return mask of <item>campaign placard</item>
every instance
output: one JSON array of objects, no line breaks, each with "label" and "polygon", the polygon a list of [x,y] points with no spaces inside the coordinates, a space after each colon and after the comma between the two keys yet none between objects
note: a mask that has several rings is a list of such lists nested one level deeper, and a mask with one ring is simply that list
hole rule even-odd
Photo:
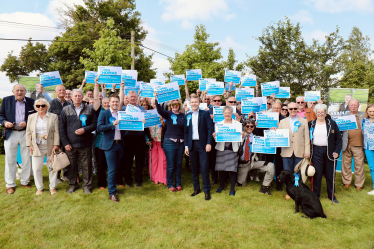
[{"label": "campaign placard", "polygon": [[[230,90],[229,87],[230,87],[229,83],[225,83],[225,90],[228,91]],[[235,84],[234,84],[231,86],[231,91],[235,91],[236,89]]]},{"label": "campaign placard", "polygon": [[222,82],[208,82],[207,85],[207,96],[222,95],[224,91],[224,83]]},{"label": "campaign placard", "polygon": [[134,88],[136,85],[137,80],[138,76],[138,74],[137,70],[122,70],[122,80],[124,81],[125,85],[125,87],[130,87]]},{"label": "campaign placard", "polygon": [[57,85],[63,84],[60,76],[59,71],[52,71],[54,72],[50,72],[40,73],[40,82],[43,86],[44,87],[52,86]]},{"label": "campaign placard", "polygon": [[340,131],[346,131],[351,130],[358,129],[358,128],[355,115],[348,115],[346,116],[339,116],[333,117],[333,119],[337,124]]},{"label": "campaign placard", "polygon": [[239,84],[240,82],[241,77],[241,73],[240,71],[230,70],[225,70],[225,73],[224,82],[233,82],[235,84]]},{"label": "campaign placard", "polygon": [[150,98],[154,97],[154,88],[153,84],[149,83],[141,83],[140,86],[141,93],[140,96],[143,97]]},{"label": "campaign placard", "polygon": [[[224,106],[213,106],[213,115],[214,117],[213,122],[215,123],[220,122],[224,120],[223,111]],[[236,106],[231,106],[233,110],[232,118],[235,120]]]},{"label": "campaign placard", "polygon": [[280,82],[278,81],[271,81],[273,82],[261,83],[261,86],[262,96],[271,96],[274,92],[274,94],[278,94],[279,92]]},{"label": "campaign placard", "polygon": [[290,98],[290,87],[279,87],[279,92],[276,94],[275,95],[276,98]]},{"label": "campaign placard", "polygon": [[144,113],[144,117],[146,122],[144,125],[145,128],[160,124],[160,117],[162,117],[158,114],[157,109],[151,109],[153,110],[148,110]]},{"label": "campaign placard", "polygon": [[260,108],[260,112],[263,111],[267,111],[267,97],[261,97],[262,99],[262,104]]},{"label": "campaign placard", "polygon": [[255,87],[257,83],[256,79],[256,75],[252,75],[254,74],[250,75],[246,75],[241,77],[241,84],[244,88],[244,86],[249,86],[247,87],[253,86]]},{"label": "campaign placard", "polygon": [[122,73],[122,67],[108,66],[99,66],[98,69],[98,75],[99,83],[119,84],[121,83]]},{"label": "campaign placard", "polygon": [[251,112],[252,112],[256,113],[260,111],[260,108],[262,104],[262,97],[256,97],[252,98],[242,99],[241,103],[242,105],[242,113],[244,114],[248,114]]},{"label": "campaign placard", "polygon": [[[130,114],[126,114],[125,112],[121,111],[118,112],[119,124],[119,130],[141,131],[145,130],[144,129],[144,125],[143,121],[144,117],[144,112],[134,112]],[[127,113],[127,109],[126,107],[126,111]]]},{"label": "campaign placard", "polygon": [[321,99],[321,95],[320,91],[306,91],[304,92],[305,102],[312,101],[316,101]]},{"label": "campaign placard", "polygon": [[254,88],[237,88],[235,92],[235,96],[237,101],[242,101],[242,99],[249,98],[253,98],[254,96]]},{"label": "campaign placard", "polygon": [[200,103],[199,108],[201,110],[205,110],[207,107],[207,103]]},{"label": "campaign placard", "polygon": [[[138,93],[140,89],[140,84],[144,82],[138,81],[137,80],[135,87],[135,88],[130,87],[126,87],[125,85],[124,90],[126,96],[128,94],[128,92],[133,91],[135,91],[138,95]],[[117,86],[119,86],[118,83]]]},{"label": "campaign placard", "polygon": [[168,84],[155,86],[155,90],[157,93],[158,94],[157,97],[158,102],[161,103],[177,99],[181,98],[179,88],[179,86],[177,82],[173,82],[175,83],[170,83]]},{"label": "campaign placard", "polygon": [[265,146],[266,147],[289,147],[289,129],[278,129],[274,130],[270,129],[272,130],[264,130]]},{"label": "campaign placard", "polygon": [[277,127],[277,125],[279,121],[279,113],[277,112],[262,112],[260,113],[256,113],[256,117],[257,125],[258,128],[270,128]]},{"label": "campaign placard", "polygon": [[151,79],[150,82],[151,84],[156,85],[164,85],[165,84],[165,80],[163,79]]},{"label": "campaign placard", "polygon": [[253,139],[251,148],[251,152],[253,153],[270,154],[276,154],[276,147],[266,147],[265,144],[265,138],[260,136],[254,136]]},{"label": "campaign placard", "polygon": [[185,75],[183,74],[181,75],[176,75],[170,76],[171,83],[177,82],[179,86],[180,85],[185,85]]},{"label": "campaign placard", "polygon": [[85,75],[86,83],[90,83],[94,84],[95,82],[95,78],[97,77],[98,73],[99,72],[93,71],[85,71]]},{"label": "campaign placard", "polygon": [[201,91],[205,91],[206,90],[206,86],[208,82],[216,82],[216,79],[210,78],[202,78],[200,79],[199,80],[199,88]]},{"label": "campaign placard", "polygon": [[186,75],[187,81],[197,81],[202,78],[202,70],[200,69],[187,69],[186,71]]},{"label": "campaign placard", "polygon": [[216,142],[241,142],[242,140],[241,134],[242,130],[242,126],[241,123],[229,123],[227,124],[217,124],[215,125],[216,131]]},{"label": "campaign placard", "polygon": [[[130,104],[129,103],[126,107],[126,111],[125,109],[124,113],[122,113],[122,110],[121,113],[124,114],[130,114],[144,112],[146,111],[144,111],[138,107]],[[120,116],[119,119],[121,119]]]}]

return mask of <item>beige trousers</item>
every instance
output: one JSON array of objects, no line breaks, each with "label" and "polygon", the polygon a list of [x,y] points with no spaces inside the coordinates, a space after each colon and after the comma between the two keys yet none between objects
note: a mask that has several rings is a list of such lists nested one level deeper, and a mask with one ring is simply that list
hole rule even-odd
[{"label": "beige trousers", "polygon": [[[43,190],[44,187],[43,182],[43,178],[42,173],[45,156],[49,156],[51,155],[47,155],[47,146],[46,144],[44,145],[39,145],[38,147],[40,151],[41,155],[42,156],[32,156],[32,163],[33,167],[32,168],[34,176],[34,180],[37,190]],[[49,173],[49,188],[51,189],[55,189],[56,185],[57,176],[57,172],[53,171],[52,171],[50,172]]]},{"label": "beige trousers", "polygon": [[264,178],[262,185],[267,186],[271,186],[271,183],[274,177],[275,172],[275,168],[274,164],[269,162],[267,165],[263,165],[267,162],[263,161],[255,161],[251,167],[251,164],[249,160],[248,163],[244,164],[239,164],[238,167],[237,172],[238,176],[237,177],[237,181],[238,183],[244,185],[242,186],[246,186],[246,181],[248,173],[252,170],[257,169],[263,170],[266,172]]},{"label": "beige trousers", "polygon": [[342,153],[342,180],[343,184],[351,184],[352,178],[352,169],[351,171],[352,156],[354,159],[354,165],[355,185],[357,187],[362,187],[364,183],[365,179],[364,170],[364,156],[365,158],[363,147],[358,146],[354,146],[348,145],[346,150]]}]

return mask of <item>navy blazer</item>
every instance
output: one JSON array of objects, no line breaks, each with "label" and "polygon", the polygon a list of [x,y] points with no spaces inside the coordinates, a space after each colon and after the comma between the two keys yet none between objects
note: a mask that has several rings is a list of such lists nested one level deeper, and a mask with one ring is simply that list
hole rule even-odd
[{"label": "navy blazer", "polygon": [[[0,123],[4,128],[5,134],[3,131],[4,140],[6,140],[10,137],[12,130],[12,129],[5,128],[4,125],[5,121],[11,122],[11,123],[15,122],[16,100],[14,95],[3,98],[2,103],[0,109]],[[27,124],[28,118],[28,116],[36,112],[34,108],[34,102],[35,100],[31,98],[25,97],[26,102],[25,105],[25,121]]]},{"label": "navy blazer", "polygon": [[[214,131],[213,126],[212,120],[208,111],[200,110],[199,111],[198,124],[199,140],[198,140],[201,146],[205,148],[207,144],[213,145],[213,137],[212,135]],[[184,145],[188,147],[190,151],[192,148],[192,113],[190,113],[186,116],[185,120],[186,120],[184,128]],[[186,118],[191,115],[190,119]]]},{"label": "navy blazer", "polygon": [[[97,131],[99,132],[103,132],[103,136],[100,143],[99,148],[102,150],[110,150],[113,144],[115,133],[115,129],[113,129],[113,124],[112,124],[109,119],[113,116],[112,115],[110,108],[108,109],[100,112],[98,119],[97,126]],[[122,137],[122,132],[120,132],[121,134],[121,139]]]}]

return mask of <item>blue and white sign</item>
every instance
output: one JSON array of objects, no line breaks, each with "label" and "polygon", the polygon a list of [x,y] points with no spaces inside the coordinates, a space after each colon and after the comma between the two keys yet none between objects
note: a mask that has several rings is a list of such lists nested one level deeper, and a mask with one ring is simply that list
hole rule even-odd
[{"label": "blue and white sign", "polygon": [[171,83],[178,82],[178,85],[185,85],[185,75],[183,74],[181,75],[174,75],[170,77],[171,81]]},{"label": "blue and white sign", "polygon": [[150,82],[151,84],[158,85],[164,85],[165,84],[165,80],[163,79],[151,79]]},{"label": "blue and white sign", "polygon": [[97,77],[98,73],[99,72],[93,71],[85,71],[85,75],[86,83],[90,83],[94,84],[95,82],[95,78]]},{"label": "blue and white sign", "polygon": [[151,109],[153,110],[148,110],[144,113],[144,117],[146,122],[144,126],[145,128],[160,124],[160,117],[162,117],[158,114],[157,109]]},{"label": "blue and white sign", "polygon": [[256,75],[251,74],[253,75],[248,75],[242,76],[241,80],[241,84],[244,88],[244,86],[249,86],[247,87],[253,86],[255,87],[257,82],[256,81]]},{"label": "blue and white sign", "polygon": [[289,147],[289,129],[278,129],[274,130],[264,130],[265,146],[266,147]]},{"label": "blue and white sign", "polygon": [[260,111],[260,108],[262,104],[262,98],[260,97],[256,97],[254,98],[250,98],[242,99],[242,113],[244,114],[248,114],[251,112],[252,112],[256,113]]},{"label": "blue and white sign", "polygon": [[358,129],[358,128],[355,115],[349,115],[345,116],[341,116],[333,117],[333,119],[337,124],[340,131],[344,131]]},{"label": "blue and white sign", "polygon": [[267,98],[265,97],[261,97],[262,99],[262,104],[260,108],[260,112],[263,111],[267,111]]},{"label": "blue and white sign", "polygon": [[141,83],[140,86],[141,93],[140,96],[143,97],[150,98],[154,97],[154,88],[153,84],[147,83]]},{"label": "blue and white sign", "polygon": [[276,98],[290,98],[290,87],[279,87],[279,92],[276,94],[275,95]]},{"label": "blue and white sign", "polygon": [[138,74],[137,70],[122,70],[122,79],[124,82],[126,87],[134,88],[136,85],[137,80],[138,76]]},{"label": "blue and white sign", "polygon": [[99,83],[120,84],[121,83],[122,73],[122,67],[108,66],[99,66],[98,69],[98,73]]},{"label": "blue and white sign", "polygon": [[207,85],[207,96],[222,95],[224,91],[224,83],[222,82],[208,82]]},{"label": "blue and white sign", "polygon": [[[213,118],[214,123],[220,122],[224,120],[223,111],[224,106],[213,106],[213,112],[214,120]],[[235,120],[236,106],[231,106],[233,110],[232,118]]]},{"label": "blue and white sign", "polygon": [[44,88],[45,87],[57,85],[63,84],[60,76],[59,71],[54,71],[52,72],[40,73],[40,81]]},{"label": "blue and white sign", "polygon": [[[120,111],[118,112],[119,124],[119,130],[141,131],[145,130],[144,129],[144,125],[143,121],[144,117],[144,112],[136,112],[129,114],[124,113],[126,112]],[[127,112],[127,107],[126,110]]]},{"label": "blue and white sign", "polygon": [[274,92],[274,94],[278,94],[279,92],[280,82],[278,81],[271,81],[273,82],[261,83],[262,96],[271,96]]},{"label": "blue and white sign", "polygon": [[201,110],[205,110],[207,107],[207,103],[200,103],[199,106],[200,111]]},{"label": "blue and white sign", "polygon": [[[130,114],[144,112],[143,110],[136,106],[129,104],[126,107],[126,109],[123,113],[122,111],[119,113],[126,114]],[[121,120],[121,117],[119,117],[119,120]]]},{"label": "blue and white sign", "polygon": [[251,98],[255,97],[254,96],[254,88],[237,88],[235,92],[236,95],[235,96],[237,101],[242,101],[242,99]]},{"label": "blue and white sign", "polygon": [[279,121],[279,113],[277,112],[262,112],[260,113],[256,113],[256,117],[257,125],[258,128],[270,128],[277,127],[277,125]]},{"label": "blue and white sign", "polygon": [[233,82],[235,84],[239,84],[240,82],[241,76],[241,72],[239,71],[229,70],[225,70],[225,73],[224,82]]},{"label": "blue and white sign", "polygon": [[199,88],[201,91],[205,91],[206,90],[206,86],[208,82],[216,82],[216,79],[210,78],[205,78],[203,79],[199,79]]},{"label": "blue and white sign", "polygon": [[266,147],[265,144],[265,138],[260,136],[254,136],[253,139],[251,148],[251,152],[253,153],[270,154],[276,154],[276,147]]},{"label": "blue and white sign", "polygon": [[215,125],[216,133],[216,142],[241,142],[242,140],[241,131],[242,133],[242,127],[241,123],[232,123],[224,124],[220,123]]},{"label": "blue and white sign", "polygon": [[304,94],[305,98],[305,102],[312,101],[316,101],[321,99],[320,95],[321,97],[320,91],[305,91]]},{"label": "blue and white sign", "polygon": [[173,82],[175,83],[164,84],[166,85],[160,85],[155,87],[155,91],[157,92],[157,99],[159,103],[161,103],[177,99],[181,98],[179,88],[179,86],[177,82]]},{"label": "blue and white sign", "polygon": [[200,69],[187,69],[186,71],[186,75],[187,81],[197,81],[202,78],[202,70]]},{"label": "blue and white sign", "polygon": [[[135,87],[136,88],[128,87],[124,86],[126,87],[124,87],[125,95],[129,94],[127,93],[131,91],[136,91],[134,92],[138,93],[140,89],[140,84],[144,82],[138,81],[137,80]],[[118,83],[117,86],[119,86]]]},{"label": "blue and white sign", "polygon": [[[229,83],[225,83],[225,90],[228,91],[230,90],[230,84]],[[234,83],[231,87],[231,91],[235,91],[236,89],[235,85]]]}]

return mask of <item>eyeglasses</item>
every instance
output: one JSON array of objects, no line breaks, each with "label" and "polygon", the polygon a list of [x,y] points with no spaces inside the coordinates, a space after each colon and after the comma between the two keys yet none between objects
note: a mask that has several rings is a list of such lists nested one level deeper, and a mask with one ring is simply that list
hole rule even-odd
[{"label": "eyeglasses", "polygon": [[304,102],[297,102],[297,104],[302,104],[306,102]]},{"label": "eyeglasses", "polygon": [[213,102],[221,102],[221,100],[213,100]]},{"label": "eyeglasses", "polygon": [[44,104],[42,105],[36,105],[36,108],[45,108],[47,106]]},{"label": "eyeglasses", "polygon": [[229,101],[229,103],[236,103],[236,101]]},{"label": "eyeglasses", "polygon": [[252,125],[247,125],[244,127],[249,128],[254,128],[254,126]]},{"label": "eyeglasses", "polygon": [[282,111],[288,111],[288,109],[282,109]]},{"label": "eyeglasses", "polygon": [[267,103],[267,105],[271,105],[271,103]]},{"label": "eyeglasses", "polygon": [[171,104],[171,106],[179,106],[179,103],[173,103],[175,104]]},{"label": "eyeglasses", "polygon": [[309,104],[315,105],[314,101],[313,103],[311,103]]},{"label": "eyeglasses", "polygon": [[288,110],[292,111],[293,110],[297,110],[297,108],[289,108]]}]

